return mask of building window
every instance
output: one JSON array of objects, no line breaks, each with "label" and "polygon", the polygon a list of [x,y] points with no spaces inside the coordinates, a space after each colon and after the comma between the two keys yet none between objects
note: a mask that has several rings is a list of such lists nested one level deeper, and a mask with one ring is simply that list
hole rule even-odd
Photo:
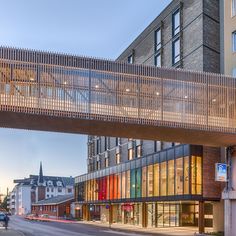
[{"label": "building window", "polygon": [[236,52],[236,31],[232,33],[232,46],[233,52]]},{"label": "building window", "polygon": [[180,9],[176,10],[173,14],[172,19],[173,24],[172,22],[173,26],[172,24],[173,29],[172,27],[173,36],[177,35],[180,31]]},{"label": "building window", "polygon": [[128,160],[132,160],[133,158],[133,149],[131,148],[132,149],[128,149]]},{"label": "building window", "polygon": [[178,38],[174,41],[173,42],[173,54],[172,63],[175,64],[179,62],[180,60],[180,39]]},{"label": "building window", "polygon": [[72,189],[69,188],[68,191],[68,193],[72,193]]},{"label": "building window", "polygon": [[236,15],[236,0],[232,0],[232,17]]},{"label": "building window", "polygon": [[128,62],[129,64],[133,64],[134,62],[134,58],[133,54],[129,56],[128,57]]},{"label": "building window", "polygon": [[142,156],[142,146],[140,145],[138,146],[136,146],[136,157],[139,158]]},{"label": "building window", "polygon": [[105,158],[105,167],[109,167],[109,159],[107,158]]},{"label": "building window", "polygon": [[155,62],[154,62],[156,67],[161,67],[161,53],[157,53],[159,54],[155,55]]},{"label": "building window", "polygon": [[233,68],[232,72],[232,76],[235,77],[236,77],[236,68]]},{"label": "building window", "polygon": [[58,187],[58,192],[62,193],[60,192],[62,192],[62,188],[60,187]]},{"label": "building window", "polygon": [[49,188],[47,188],[47,192],[49,192]]},{"label": "building window", "polygon": [[156,30],[155,33],[155,51],[158,51],[161,47],[161,28],[160,28]]},{"label": "building window", "polygon": [[116,146],[117,146],[121,144],[121,138],[116,138]]},{"label": "building window", "polygon": [[120,162],[120,153],[117,153],[116,156],[116,164],[119,164]]}]

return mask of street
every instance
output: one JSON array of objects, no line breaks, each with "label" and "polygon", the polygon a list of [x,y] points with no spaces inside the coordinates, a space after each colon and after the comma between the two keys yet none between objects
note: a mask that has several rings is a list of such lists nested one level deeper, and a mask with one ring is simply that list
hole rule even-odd
[{"label": "street", "polygon": [[79,236],[95,236],[103,235],[101,236],[118,235],[134,236],[137,235],[146,235],[144,234],[139,234],[126,232],[122,232],[111,230],[105,227],[99,227],[83,224],[67,224],[51,222],[42,222],[28,221],[20,217],[12,216],[9,225],[10,229],[13,229],[23,233],[24,236]]}]

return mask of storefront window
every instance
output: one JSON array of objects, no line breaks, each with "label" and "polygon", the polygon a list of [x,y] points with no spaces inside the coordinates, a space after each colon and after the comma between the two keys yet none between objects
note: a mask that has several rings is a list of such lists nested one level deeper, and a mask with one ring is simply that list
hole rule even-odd
[{"label": "storefront window", "polygon": [[184,180],[183,173],[183,158],[180,158],[176,159],[176,191],[175,189],[176,195],[182,195],[183,193],[183,178]]},{"label": "storefront window", "polygon": [[159,196],[159,163],[155,164],[154,165],[154,196]]},{"label": "storefront window", "polygon": [[164,210],[163,225],[164,227],[169,226],[170,222],[170,215],[169,206],[171,205],[167,204],[164,204]]},{"label": "storefront window", "polygon": [[187,156],[185,157],[184,158],[184,194],[189,194],[189,157]]},{"label": "storefront window", "polygon": [[164,205],[162,204],[157,204],[158,208],[157,209],[157,226],[159,227],[163,227],[164,215],[163,213],[164,209]]},{"label": "storefront window", "polygon": [[153,165],[149,165],[148,167],[148,171],[147,178],[148,176],[147,184],[148,182],[147,186],[148,190],[147,194],[148,192],[148,197],[152,197],[153,195]]},{"label": "storefront window", "polygon": [[146,197],[147,195],[147,180],[146,176],[147,172],[147,167],[143,167],[142,170],[142,197]]},{"label": "storefront window", "polygon": [[147,208],[148,212],[148,227],[156,227],[156,204],[154,203],[149,203],[147,207],[148,209]]},{"label": "storefront window", "polygon": [[167,184],[166,186],[167,182],[167,178],[166,167],[166,162],[162,162],[161,165],[161,177],[160,175],[161,179],[160,178],[161,182],[160,180],[161,188],[161,196],[166,196],[167,190]]},{"label": "storefront window", "polygon": [[174,160],[170,160],[169,162],[168,160],[168,195],[169,195],[173,196],[174,194],[174,179],[175,181],[174,176],[175,178],[174,173]]}]

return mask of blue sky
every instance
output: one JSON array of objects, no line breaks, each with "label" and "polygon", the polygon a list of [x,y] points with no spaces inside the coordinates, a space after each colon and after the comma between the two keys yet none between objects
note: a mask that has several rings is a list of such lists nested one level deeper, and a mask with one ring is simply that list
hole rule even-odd
[{"label": "blue sky", "polygon": [[[171,1],[169,0],[39,0],[0,0],[1,9],[0,20],[0,45],[60,52],[104,58],[115,59]],[[52,175],[75,176],[86,172],[87,140],[87,136],[71,134],[41,132],[17,130],[13,129],[0,129],[0,191],[5,192],[7,187],[13,188],[12,179],[27,177],[30,174],[37,174],[39,170],[39,162],[43,161],[43,167],[45,175]]]}]

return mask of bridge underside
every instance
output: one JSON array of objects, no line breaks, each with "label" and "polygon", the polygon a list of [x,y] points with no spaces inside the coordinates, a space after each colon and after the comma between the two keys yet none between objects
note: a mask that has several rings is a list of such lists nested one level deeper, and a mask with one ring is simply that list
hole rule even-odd
[{"label": "bridge underside", "polygon": [[130,137],[139,139],[154,140],[160,140],[174,142],[186,143],[199,145],[214,146],[228,146],[235,145],[236,138],[236,134],[217,132],[209,132],[202,130],[194,129],[178,128],[137,124],[127,123],[113,122],[105,120],[101,121],[84,118],[65,118],[53,116],[28,114],[18,112],[2,111],[0,113],[0,127],[42,131],[72,133],[118,137]]}]

